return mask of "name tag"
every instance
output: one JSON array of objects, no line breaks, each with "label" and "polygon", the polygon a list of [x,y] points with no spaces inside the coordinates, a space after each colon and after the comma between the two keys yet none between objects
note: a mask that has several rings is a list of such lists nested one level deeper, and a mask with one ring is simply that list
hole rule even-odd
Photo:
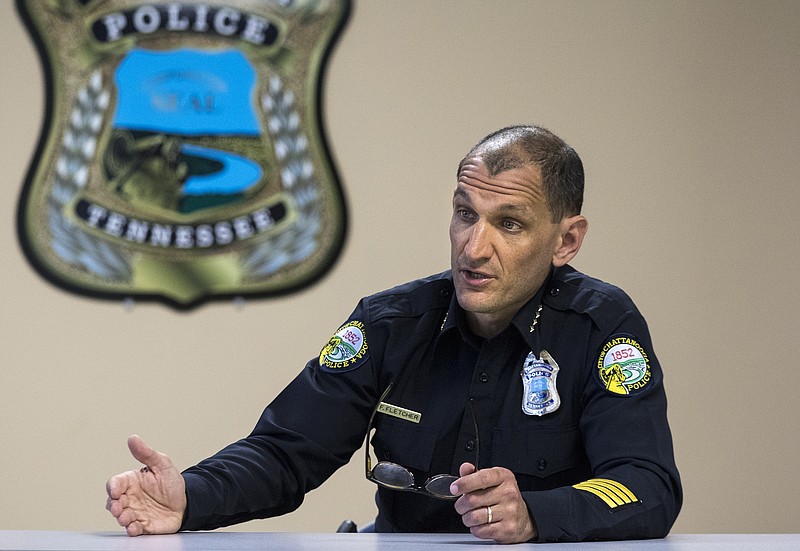
[{"label": "name tag", "polygon": [[421,419],[421,413],[416,412],[408,409],[386,403],[387,402],[381,402],[378,406],[377,411],[384,414],[415,423],[419,423]]}]

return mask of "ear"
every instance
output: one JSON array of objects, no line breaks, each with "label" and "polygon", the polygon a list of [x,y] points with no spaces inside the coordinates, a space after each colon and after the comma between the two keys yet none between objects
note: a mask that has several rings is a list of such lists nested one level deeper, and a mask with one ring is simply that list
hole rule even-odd
[{"label": "ear", "polygon": [[563,218],[559,224],[559,239],[557,243],[552,262],[555,267],[560,267],[570,262],[577,254],[581,247],[588,228],[588,221],[583,215],[576,215],[575,216]]}]

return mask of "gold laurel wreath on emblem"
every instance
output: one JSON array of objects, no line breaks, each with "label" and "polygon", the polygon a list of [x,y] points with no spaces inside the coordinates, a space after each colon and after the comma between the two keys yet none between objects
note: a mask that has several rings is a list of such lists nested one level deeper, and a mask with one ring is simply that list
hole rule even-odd
[{"label": "gold laurel wreath on emblem", "polygon": [[[66,262],[80,266],[97,275],[117,281],[127,281],[133,276],[129,257],[100,239],[82,230],[64,215],[65,208],[87,183],[89,166],[96,151],[99,133],[110,102],[110,91],[103,88],[102,77],[99,71],[92,74],[87,84],[78,92],[60,150],[50,197],[49,220],[54,252]],[[245,273],[255,276],[269,275],[289,264],[302,261],[317,248],[316,238],[321,227],[319,209],[316,203],[319,193],[313,165],[308,156],[308,140],[303,131],[300,117],[295,107],[294,93],[286,90],[281,79],[273,75],[261,100],[262,106],[268,117],[268,129],[273,139],[273,148],[279,164],[280,175],[284,190],[292,199],[298,214],[291,227],[262,241],[252,249],[244,263]]]},{"label": "gold laurel wreath on emblem", "polygon": [[97,275],[115,281],[128,281],[133,274],[128,257],[112,246],[84,231],[63,215],[67,206],[87,183],[90,163],[94,157],[105,114],[110,104],[111,93],[103,88],[101,72],[97,71],[91,75],[86,86],[79,89],[59,151],[49,205],[49,226],[52,236],[52,245],[55,253],[66,262],[80,266]]}]

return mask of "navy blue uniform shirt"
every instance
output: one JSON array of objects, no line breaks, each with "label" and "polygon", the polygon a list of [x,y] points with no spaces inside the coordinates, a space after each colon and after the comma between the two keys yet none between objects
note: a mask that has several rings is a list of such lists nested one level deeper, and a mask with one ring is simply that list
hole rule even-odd
[{"label": "navy blue uniform shirt", "polygon": [[[321,484],[362,446],[369,419],[381,394],[393,383],[384,403],[420,414],[416,422],[378,412],[372,442],[377,460],[389,460],[411,469],[419,483],[434,474],[457,474],[460,463],[475,461],[479,441],[479,468],[502,466],[513,471],[537,529],[536,541],[569,541],[663,537],[668,533],[682,505],[682,490],[674,458],[661,368],[655,355],[647,325],[629,297],[619,289],[565,266],[554,271],[535,297],[518,312],[507,329],[489,340],[471,335],[455,296],[449,271],[364,298],[328,344],[265,410],[251,434],[184,472],[188,504],[182,529],[207,529],[290,512],[299,506],[305,494]],[[416,493],[377,488],[377,532],[466,532],[452,503]],[[548,364],[526,385],[521,374],[527,358]],[[345,500],[334,505],[348,518]]]}]

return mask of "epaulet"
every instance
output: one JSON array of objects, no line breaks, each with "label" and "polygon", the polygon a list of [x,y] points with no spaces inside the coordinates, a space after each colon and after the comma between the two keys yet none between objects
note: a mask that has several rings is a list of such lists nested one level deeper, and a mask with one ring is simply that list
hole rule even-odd
[{"label": "epaulet", "polygon": [[580,314],[587,314],[599,328],[611,330],[619,324],[624,317],[632,312],[638,312],[633,302],[627,294],[618,287],[582,273],[569,266],[565,266],[555,270],[550,279],[548,287],[544,294],[543,301],[547,306],[560,311],[572,310]]},{"label": "epaulet", "polygon": [[447,308],[450,302],[453,291],[453,285],[449,270],[441,273],[400,285],[373,295],[366,299],[371,319],[376,320],[387,317],[407,316],[411,317],[420,315],[430,310]]}]

